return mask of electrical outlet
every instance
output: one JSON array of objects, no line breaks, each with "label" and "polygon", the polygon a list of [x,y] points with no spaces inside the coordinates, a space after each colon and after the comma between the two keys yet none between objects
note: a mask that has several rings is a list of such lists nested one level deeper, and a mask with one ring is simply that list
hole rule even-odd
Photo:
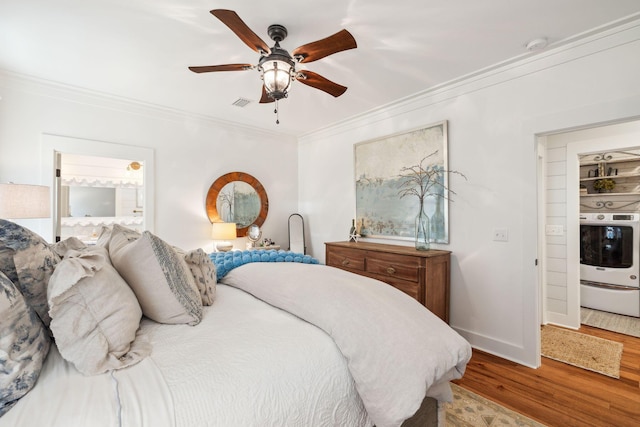
[{"label": "electrical outlet", "polygon": [[508,229],[502,228],[497,228],[493,230],[493,239],[494,241],[498,241],[507,242],[508,240]]},{"label": "electrical outlet", "polygon": [[563,236],[564,234],[564,230],[562,225],[546,225],[545,230],[546,235],[549,236]]}]

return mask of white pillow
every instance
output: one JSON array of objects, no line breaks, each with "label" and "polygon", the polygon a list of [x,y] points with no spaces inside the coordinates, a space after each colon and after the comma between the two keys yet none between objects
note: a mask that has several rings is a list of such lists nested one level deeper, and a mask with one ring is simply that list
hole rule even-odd
[{"label": "white pillow", "polygon": [[136,294],[144,315],[159,323],[195,325],[199,323],[202,317],[202,301],[197,286],[185,261],[170,245],[148,231],[144,231],[141,236],[137,239],[123,231],[121,227],[114,226],[109,244],[109,255],[114,266]]},{"label": "white pillow", "polygon": [[112,234],[114,230],[125,235],[129,241],[136,240],[142,235],[137,231],[121,225],[119,224],[114,224],[110,226],[102,226],[97,240],[96,242],[96,246],[100,246],[105,248],[108,250]]},{"label": "white pillow", "polygon": [[47,293],[50,310],[51,321],[50,326],[60,353],[64,359],[74,364],[79,371],[86,375],[100,374],[110,370],[123,368],[137,363],[150,353],[150,348],[145,340],[135,340],[142,312],[133,292],[109,262],[107,249],[99,247],[92,247],[81,251],[69,250],[62,261],[58,264],[49,282]]}]

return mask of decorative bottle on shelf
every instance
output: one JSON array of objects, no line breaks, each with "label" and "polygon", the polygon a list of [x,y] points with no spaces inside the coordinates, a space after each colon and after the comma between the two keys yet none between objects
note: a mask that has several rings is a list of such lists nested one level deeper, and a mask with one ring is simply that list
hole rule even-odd
[{"label": "decorative bottle on shelf", "polygon": [[606,164],[607,163],[601,162],[598,165],[598,177],[602,177],[606,176],[605,172]]},{"label": "decorative bottle on shelf", "polygon": [[352,219],[352,224],[349,233],[349,241],[351,242],[355,242],[356,240],[356,232],[355,223],[355,219]]}]

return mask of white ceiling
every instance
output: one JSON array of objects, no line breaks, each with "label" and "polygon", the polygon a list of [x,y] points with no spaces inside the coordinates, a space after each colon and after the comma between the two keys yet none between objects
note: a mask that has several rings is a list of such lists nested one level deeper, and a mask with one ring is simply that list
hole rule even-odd
[{"label": "white ceiling", "polygon": [[[547,37],[552,48],[575,36],[640,13],[640,0],[327,0],[313,2],[284,0],[0,0],[0,69],[107,94],[278,132],[301,135],[368,111],[486,67],[531,54],[523,46],[533,38]],[[346,27],[356,39],[359,48],[342,52],[302,66],[349,88],[339,99],[296,82],[288,98],[280,103],[280,124],[276,126],[273,104],[259,104],[261,80],[257,71],[196,74],[188,71],[187,66],[235,63],[256,63],[259,57],[208,11],[217,8],[235,10],[246,24],[269,45],[273,44],[266,32],[268,25],[276,23],[286,26],[289,35],[280,45],[291,52],[297,46],[329,36]],[[244,108],[231,106],[240,97],[254,101]]]}]

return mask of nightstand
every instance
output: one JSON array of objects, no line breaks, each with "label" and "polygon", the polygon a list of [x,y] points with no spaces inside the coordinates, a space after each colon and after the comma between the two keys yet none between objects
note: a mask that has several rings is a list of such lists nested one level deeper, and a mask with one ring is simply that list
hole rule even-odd
[{"label": "nightstand", "polygon": [[272,245],[268,246],[262,246],[249,248],[249,250],[280,250],[280,245]]}]

